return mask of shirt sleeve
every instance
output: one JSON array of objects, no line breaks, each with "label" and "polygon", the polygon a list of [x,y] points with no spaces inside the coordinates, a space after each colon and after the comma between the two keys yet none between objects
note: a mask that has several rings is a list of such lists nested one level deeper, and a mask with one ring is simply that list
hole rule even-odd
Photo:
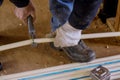
[{"label": "shirt sleeve", "polygon": [[0,0],[0,7],[2,4],[3,0]]},{"label": "shirt sleeve", "polygon": [[14,5],[21,8],[22,7],[24,7],[28,5],[29,4],[29,0],[10,0]]}]

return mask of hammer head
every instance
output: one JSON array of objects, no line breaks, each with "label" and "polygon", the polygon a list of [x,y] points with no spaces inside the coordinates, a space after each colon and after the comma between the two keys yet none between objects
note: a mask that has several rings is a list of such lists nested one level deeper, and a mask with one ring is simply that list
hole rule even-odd
[{"label": "hammer head", "polygon": [[32,44],[31,43],[32,47],[37,47],[37,43],[34,41],[36,37],[35,38],[35,33],[31,33],[30,38],[31,36]]},{"label": "hammer head", "polygon": [[37,43],[33,42],[31,46],[33,47],[37,47],[39,45]]}]

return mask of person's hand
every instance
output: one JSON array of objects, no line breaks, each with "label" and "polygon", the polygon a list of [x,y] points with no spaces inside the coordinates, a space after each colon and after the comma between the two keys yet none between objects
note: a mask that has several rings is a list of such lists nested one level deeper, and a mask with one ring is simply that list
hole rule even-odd
[{"label": "person's hand", "polygon": [[30,14],[33,18],[33,20],[34,22],[36,17],[35,13],[35,9],[31,1],[30,2],[26,7],[18,8],[17,6],[15,9],[15,14],[19,19],[23,21],[24,24],[27,24],[27,18]]}]

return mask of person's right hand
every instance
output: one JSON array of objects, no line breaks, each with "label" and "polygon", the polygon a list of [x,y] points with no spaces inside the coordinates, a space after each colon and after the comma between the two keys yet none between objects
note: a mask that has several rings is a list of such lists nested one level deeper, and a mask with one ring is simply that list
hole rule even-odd
[{"label": "person's right hand", "polygon": [[30,1],[30,3],[25,7],[20,8],[16,7],[15,10],[15,14],[19,19],[23,21],[24,24],[27,24],[27,19],[30,14],[33,18],[33,20],[34,22],[36,17],[35,13],[35,9],[31,1],[31,0]]}]

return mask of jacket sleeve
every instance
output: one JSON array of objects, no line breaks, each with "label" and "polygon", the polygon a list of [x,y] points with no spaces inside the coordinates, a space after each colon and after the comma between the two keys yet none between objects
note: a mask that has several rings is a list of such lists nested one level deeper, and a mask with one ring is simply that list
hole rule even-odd
[{"label": "jacket sleeve", "polygon": [[0,0],[0,7],[2,4],[3,0]]},{"label": "jacket sleeve", "polygon": [[22,7],[24,7],[28,5],[29,4],[29,0],[10,0],[14,5],[21,8]]}]

